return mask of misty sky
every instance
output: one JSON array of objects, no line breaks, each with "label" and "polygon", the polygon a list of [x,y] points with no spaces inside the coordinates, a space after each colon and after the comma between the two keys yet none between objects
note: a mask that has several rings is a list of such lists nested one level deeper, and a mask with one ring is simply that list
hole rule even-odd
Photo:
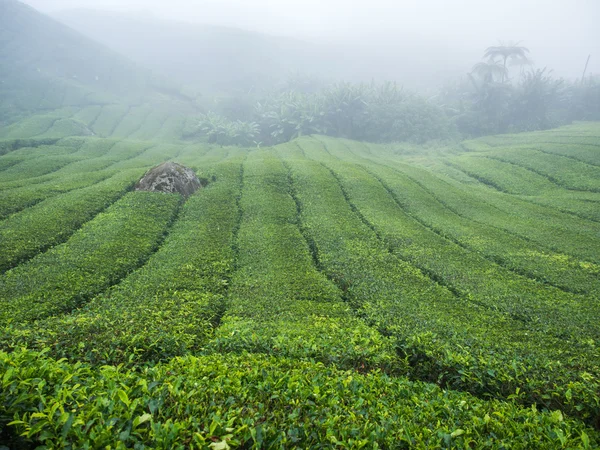
[{"label": "misty sky", "polygon": [[[50,12],[72,8],[92,8],[150,13],[160,18],[164,18],[211,24],[232,26],[271,34],[292,36],[312,40],[326,39],[336,41],[357,42],[368,45],[397,39],[410,40],[417,46],[420,39],[458,48],[471,57],[481,54],[485,48],[501,41],[520,41],[529,48],[537,66],[550,66],[559,75],[574,77],[580,76],[588,54],[592,54],[589,71],[600,75],[600,29],[597,25],[600,14],[600,0],[344,0],[88,0],[24,0],[41,11]],[[465,61],[467,71],[475,61]]]}]

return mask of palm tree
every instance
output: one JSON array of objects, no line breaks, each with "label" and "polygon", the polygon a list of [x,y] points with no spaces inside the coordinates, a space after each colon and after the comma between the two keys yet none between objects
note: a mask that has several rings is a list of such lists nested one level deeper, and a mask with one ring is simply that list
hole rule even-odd
[{"label": "palm tree", "polygon": [[484,54],[484,58],[488,58],[493,63],[497,58],[501,58],[504,71],[501,82],[504,83],[507,73],[507,62],[509,59],[514,61],[519,64],[527,64],[531,62],[527,55],[529,52],[529,48],[517,45],[520,43],[512,44],[510,43],[507,45],[502,44],[497,46],[488,47]]},{"label": "palm tree", "polygon": [[485,82],[493,82],[494,79],[501,78],[503,80],[506,74],[506,69],[501,63],[494,61],[490,61],[488,62],[480,62],[473,66],[471,73],[476,75],[481,78]]}]

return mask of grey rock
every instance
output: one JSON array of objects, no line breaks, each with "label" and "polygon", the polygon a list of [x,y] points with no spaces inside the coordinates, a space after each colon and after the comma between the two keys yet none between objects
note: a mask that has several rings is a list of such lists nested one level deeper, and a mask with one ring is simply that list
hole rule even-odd
[{"label": "grey rock", "polygon": [[135,190],[144,191],[170,193],[178,193],[187,198],[202,186],[200,181],[193,170],[177,163],[171,162],[165,162],[149,170],[139,182],[135,185]]}]

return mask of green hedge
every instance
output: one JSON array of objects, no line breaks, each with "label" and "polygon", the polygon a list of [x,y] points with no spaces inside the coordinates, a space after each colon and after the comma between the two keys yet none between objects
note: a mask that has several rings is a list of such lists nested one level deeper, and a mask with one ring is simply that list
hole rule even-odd
[{"label": "green hedge", "polygon": [[559,411],[540,413],[534,408],[521,408],[510,403],[480,400],[467,394],[441,390],[433,385],[391,378],[376,372],[363,375],[313,363],[248,355],[174,358],[171,362],[153,367],[130,370],[108,366],[96,369],[84,365],[52,360],[42,354],[29,351],[16,351],[10,354],[0,353],[0,421],[5,425],[1,437],[7,443],[30,447],[42,445],[48,448],[143,448],[170,449],[197,448],[218,449],[241,448],[420,448],[503,448],[524,449],[595,448],[600,442],[597,433],[578,422],[565,418]]},{"label": "green hedge", "polygon": [[589,164],[559,155],[554,155],[531,149],[529,151],[509,150],[496,150],[488,153],[489,157],[508,162],[515,165],[520,166],[539,174],[545,177],[554,183],[569,189],[596,192],[600,192],[600,167]]},{"label": "green hedge", "polygon": [[[549,206],[564,212],[595,221],[600,221],[600,210],[597,206],[598,198],[597,192],[593,192],[595,188],[590,188],[591,180],[583,183],[587,185],[587,190],[575,190],[572,186],[582,182],[581,180],[573,181],[577,172],[561,173],[561,178],[571,178],[567,182],[555,176],[547,176],[536,168],[531,170],[501,156],[496,156],[496,152],[487,152],[474,155],[455,157],[448,160],[447,164],[478,180],[494,189],[513,194],[521,195],[522,199],[542,205]],[[537,167],[537,161],[533,161],[534,167]],[[530,148],[523,152],[533,152]]]},{"label": "green hedge", "polygon": [[233,265],[232,241],[237,215],[235,199],[239,192],[239,157],[214,166],[211,170],[217,180],[188,199],[159,251],[152,255],[146,264],[108,291],[92,300],[83,308],[70,315],[58,316],[28,325],[5,327],[1,342],[5,348],[23,344],[40,348],[50,348],[53,355],[75,359],[85,359],[96,364],[149,361],[163,359],[200,349],[212,335],[213,327],[217,324],[224,309],[224,299]]},{"label": "green hedge", "polygon": [[[514,196],[492,192],[488,189],[472,185],[466,186],[453,180],[434,176],[430,172],[410,165],[384,159],[378,162],[393,168],[427,189],[431,194],[449,210],[463,217],[487,226],[500,229],[534,243],[548,251],[569,255],[584,261],[593,262],[600,262],[600,241],[597,234],[597,226],[589,221],[560,212],[555,209],[538,205]],[[411,205],[411,198],[406,196],[406,204]]]},{"label": "green hedge", "polygon": [[91,219],[99,212],[107,207],[125,194],[142,174],[143,170],[137,169],[118,173],[112,177],[95,185],[86,188],[74,190],[48,199],[32,207],[19,212],[0,223],[0,271],[4,271],[69,238],[82,224]]},{"label": "green hedge", "polygon": [[119,123],[112,134],[113,137],[119,137],[124,138],[132,135],[142,127],[146,119],[152,111],[151,107],[143,105],[143,106],[132,107]]},{"label": "green hedge", "polygon": [[[2,183],[5,174],[0,174],[0,184],[5,187],[0,193],[0,220],[5,218],[9,215],[53,196],[73,190],[86,187],[113,176],[115,171],[100,171],[110,165],[111,161],[106,159],[105,154],[115,145],[115,141],[106,141],[98,139],[84,139],[71,138],[61,140],[54,146],[44,146],[34,149],[23,148],[13,154],[0,158],[0,168],[7,160],[24,161],[35,161],[36,165],[45,166],[49,155],[55,156],[67,153],[73,161],[52,172],[32,178],[27,177],[36,172],[22,165],[14,167],[20,169],[24,179]],[[127,157],[124,153],[121,157]]]},{"label": "green hedge", "polygon": [[118,104],[103,106],[102,110],[98,116],[90,126],[90,127],[96,135],[103,137],[110,137],[120,123],[128,112],[130,107]]},{"label": "green hedge", "polygon": [[[14,182],[23,185],[28,183],[27,179],[39,177],[54,172],[67,165],[78,160],[77,155],[66,153],[66,151],[59,147],[58,151],[54,152],[52,147],[40,147],[42,151],[47,152],[47,154],[36,158],[33,155],[2,171],[0,178],[0,185],[11,187],[12,185],[7,183]],[[14,154],[4,158],[14,161],[19,156]]]},{"label": "green hedge", "polygon": [[391,341],[352,316],[350,309],[342,300],[340,290],[320,272],[314,263],[309,246],[299,228],[298,207],[287,168],[271,150],[251,152],[244,164],[243,188],[240,204],[242,214],[236,245],[238,251],[237,270],[232,277],[227,298],[227,311],[213,341],[207,346],[207,351],[224,352],[257,352],[303,359],[312,359],[345,367],[364,369],[368,367],[380,367],[389,370],[397,370],[398,361]]},{"label": "green hedge", "polygon": [[[503,299],[506,277],[498,279],[496,298],[505,302],[497,306],[485,296],[477,298],[478,291],[484,287],[486,271],[479,272],[482,279],[479,288],[460,293],[439,284],[430,272],[417,269],[403,260],[410,261],[411,254],[423,268],[440,272],[453,250],[458,256],[452,258],[447,274],[439,273],[439,282],[456,270],[455,281],[461,287],[460,278],[472,275],[459,256],[467,256],[458,246],[439,246],[433,234],[430,241],[415,234],[402,234],[420,227],[399,220],[397,208],[381,185],[375,190],[347,167],[343,167],[345,192],[328,169],[317,163],[294,158],[289,146],[281,146],[281,152],[289,160],[302,206],[302,220],[318,251],[319,258],[327,275],[336,282],[358,314],[385,334],[395,337],[400,352],[409,364],[412,376],[482,395],[517,399],[525,403],[537,403],[552,408],[559,408],[592,421],[600,414],[600,405],[596,392],[600,384],[597,377],[598,363],[593,343],[597,335],[595,316],[585,317],[586,305],[581,305],[566,317],[553,317],[553,303],[545,304],[544,293],[550,291],[541,286],[540,296],[532,296],[531,305],[543,314],[538,321],[522,322],[521,293],[517,290]],[[380,231],[375,230],[354,203],[346,203],[360,194],[360,208],[370,205]],[[563,337],[559,325],[571,325]],[[388,196],[388,210],[380,204]],[[394,238],[386,241],[384,234]]]},{"label": "green hedge", "polygon": [[68,176],[64,175],[54,179],[41,183],[8,190],[4,190],[0,192],[0,220],[4,219],[12,214],[56,195],[78,189],[84,188],[109,178],[115,172],[105,171],[87,173]]},{"label": "green hedge", "polygon": [[32,139],[0,139],[0,156],[1,156],[24,147],[33,147],[43,145],[52,145],[56,143],[58,139]]},{"label": "green hedge", "polygon": [[449,159],[451,165],[495,189],[512,194],[531,195],[550,195],[564,190],[543,176],[519,166],[490,158],[491,154],[490,151],[482,154],[473,154],[463,155]]},{"label": "green hedge", "polygon": [[89,127],[96,120],[100,114],[102,110],[102,105],[92,105],[90,106],[84,107],[77,112],[73,115],[73,119],[81,121]]},{"label": "green hedge", "polygon": [[160,131],[165,123],[171,115],[168,110],[154,109],[145,119],[137,131],[130,135],[130,138],[135,139],[142,139],[146,140],[154,138]]},{"label": "green hedge", "polygon": [[144,262],[161,241],[165,231],[174,217],[180,202],[180,196],[146,192],[131,192],[82,227],[64,244],[57,246],[22,265],[4,274],[0,279],[0,296],[6,300],[0,305],[0,321],[3,325],[38,319],[72,310],[117,281]]},{"label": "green hedge", "polygon": [[[590,293],[598,290],[597,274],[600,268],[594,261],[598,256],[592,252],[600,247],[600,242],[593,230],[599,226],[582,219],[564,214],[554,209],[533,204],[505,194],[492,192],[488,189],[457,182],[446,177],[437,176],[421,168],[401,163],[377,149],[371,154],[357,146],[352,146],[351,151],[359,156],[346,156],[347,160],[361,164],[383,179],[404,209],[413,217],[431,229],[462,246],[482,254],[515,272],[570,291]],[[348,147],[338,148],[333,143],[326,141],[335,156],[348,155]]]}]

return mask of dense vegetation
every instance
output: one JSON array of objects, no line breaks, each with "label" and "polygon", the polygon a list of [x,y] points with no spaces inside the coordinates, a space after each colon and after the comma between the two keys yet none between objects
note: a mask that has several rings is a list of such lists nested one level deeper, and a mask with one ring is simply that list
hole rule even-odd
[{"label": "dense vegetation", "polygon": [[478,66],[462,82],[446,86],[433,98],[427,99],[416,93],[405,91],[394,83],[368,84],[341,83],[328,86],[309,82],[301,77],[291,78],[284,88],[259,95],[243,95],[221,103],[195,120],[189,120],[184,132],[185,136],[202,138],[211,143],[246,146],[283,143],[300,136],[314,133],[373,142],[407,141],[417,143],[433,140],[456,140],[456,138],[509,132],[541,130],[569,123],[574,120],[600,120],[600,80],[590,77],[582,82],[573,83],[553,78],[549,70],[530,69],[513,81],[507,79],[501,82]]},{"label": "dense vegetation", "polygon": [[[266,75],[261,71],[263,82],[220,78],[225,85],[218,93],[208,92],[201,76],[195,85],[181,87],[133,64],[124,58],[14,0],[2,0],[0,58],[13,62],[0,67],[0,124],[11,124],[0,131],[0,138],[54,138],[74,135],[169,140],[182,138],[221,145],[264,146],[287,142],[296,137],[313,133],[372,142],[395,142],[458,141],[463,138],[492,134],[547,129],[577,120],[600,120],[600,83],[597,77],[588,76],[574,82],[555,78],[550,69],[528,67],[528,49],[513,45],[490,47],[485,54],[486,59],[474,66],[466,76],[442,87],[427,97],[392,83],[334,83],[298,73],[265,82]],[[244,39],[230,31],[206,30],[197,39]],[[521,63],[521,71],[508,70],[507,60]],[[224,55],[206,55],[204,61],[228,60]],[[165,30],[181,40],[189,32]],[[126,22],[118,26],[140,26],[143,31],[148,25]],[[213,68],[220,73],[225,69]]]},{"label": "dense vegetation", "polygon": [[[488,135],[550,127],[577,119],[599,119],[598,81],[588,78],[574,84],[553,80],[546,71],[524,71],[520,80],[508,69],[511,58],[524,63],[529,53],[520,45],[491,47],[466,83],[428,100],[389,83],[323,85],[305,77],[291,79],[285,88],[235,97],[211,107],[14,0],[0,0],[0,57],[16,63],[0,67],[0,403],[0,448],[203,448],[222,450],[234,448],[600,448],[600,122],[582,122],[542,132]],[[133,186],[147,169],[169,159],[193,168],[208,184],[186,200],[175,194],[134,191]],[[61,47],[73,58],[62,58]]]},{"label": "dense vegetation", "polygon": [[[599,128],[594,124],[580,124],[547,132],[482,138],[449,148],[367,144],[315,135],[271,148],[249,150],[180,143],[160,144],[90,137],[5,142],[0,174],[4,212],[0,315],[3,386],[0,407],[4,443],[18,440],[21,447],[133,446],[214,448],[335,446],[352,448],[433,447],[593,448],[600,442],[596,429],[600,415],[598,341],[600,337],[598,204]],[[213,181],[181,205],[178,195],[127,192],[146,167],[171,158],[200,170],[200,176]]]}]

